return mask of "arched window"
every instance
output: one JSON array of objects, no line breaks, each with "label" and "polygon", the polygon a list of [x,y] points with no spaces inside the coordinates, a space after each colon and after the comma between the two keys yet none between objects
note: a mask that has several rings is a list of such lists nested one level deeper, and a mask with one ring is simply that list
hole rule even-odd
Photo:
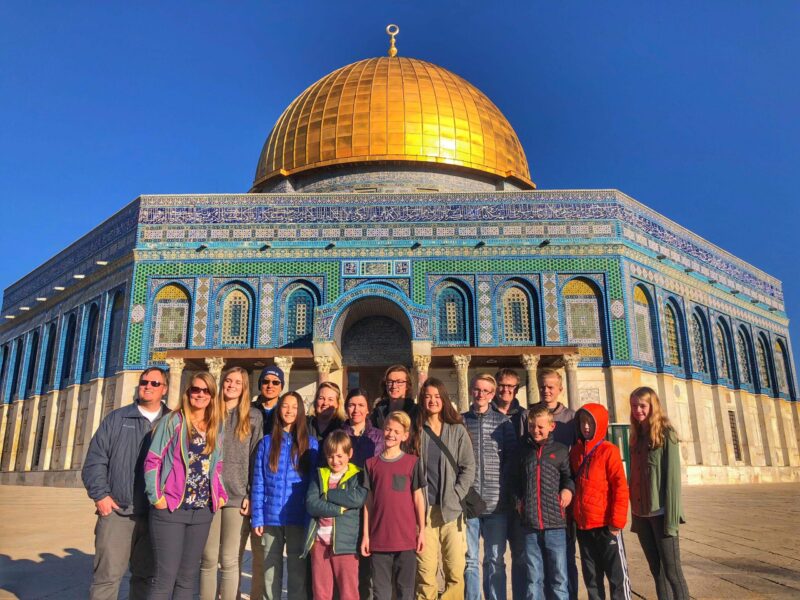
[{"label": "arched window", "polygon": [[248,297],[244,292],[239,289],[232,289],[225,297],[222,303],[221,345],[247,345],[249,341],[250,311],[250,302]]},{"label": "arched window", "polygon": [[316,302],[314,296],[308,289],[300,287],[291,293],[287,302],[287,344],[301,346],[310,345],[313,338],[313,315]]},{"label": "arched window", "polygon": [[0,365],[0,402],[1,404],[4,400],[3,394],[5,387],[8,366],[10,358],[9,357],[11,350],[11,346],[7,344],[2,347],[2,361]]},{"label": "arched window", "polygon": [[707,346],[707,336],[706,329],[700,318],[697,314],[693,314],[691,322],[691,334],[692,352],[694,364],[694,369],[696,372],[708,374],[709,370],[706,350]]},{"label": "arched window", "polygon": [[780,393],[788,393],[789,391],[787,360],[782,346],[777,340],[774,344],[774,358],[776,377],[777,391]]},{"label": "arched window", "polygon": [[39,353],[39,340],[40,338],[38,329],[33,332],[31,343],[31,354],[28,365],[24,390],[20,397],[25,398],[29,397],[33,391],[33,385],[35,380],[35,376],[38,365]]},{"label": "arched window", "polygon": [[760,388],[768,390],[772,388],[769,372],[766,345],[763,337],[759,334],[756,346],[756,357],[759,379]]},{"label": "arched window", "polygon": [[562,293],[566,318],[566,325],[567,343],[571,345],[580,346],[580,353],[582,357],[603,358],[602,335],[598,294],[590,284],[580,279],[573,279],[564,286]]},{"label": "arched window", "polygon": [[87,323],[83,357],[83,363],[81,371],[81,382],[87,382],[95,366],[95,360],[97,352],[98,335],[99,327],[99,310],[97,304],[93,303],[90,308]]},{"label": "arched window", "polygon": [[509,288],[504,292],[502,297],[503,319],[503,330],[505,342],[529,342],[533,340],[531,322],[531,309],[529,297],[523,289],[514,286]]},{"label": "arched window", "polygon": [[44,366],[41,383],[43,392],[53,384],[52,378],[54,373],[54,364],[56,352],[56,323],[51,323],[48,328],[47,344],[44,356]]},{"label": "arched window", "polygon": [[714,343],[716,358],[717,374],[719,378],[731,379],[730,368],[730,362],[729,358],[727,336],[725,331],[721,324],[717,323],[715,327],[714,339]]},{"label": "arched window", "polygon": [[119,346],[122,338],[123,318],[123,295],[120,291],[114,294],[111,308],[111,312],[109,320],[107,343],[103,376],[108,377],[114,375],[118,369],[121,363],[122,350]]},{"label": "arched window", "polygon": [[159,349],[183,348],[187,347],[190,306],[188,293],[181,287],[174,284],[169,284],[160,289],[155,298],[154,323],[153,322],[154,338],[153,347]]},{"label": "arched window", "polygon": [[18,392],[18,390],[22,364],[23,344],[23,340],[20,336],[15,344],[14,363],[11,373],[12,375],[11,386],[9,392],[9,397],[12,402]]},{"label": "arched window", "polygon": [[749,346],[748,341],[745,337],[744,331],[738,329],[736,337],[736,355],[740,384],[752,384],[752,373],[749,356]]},{"label": "arched window", "polygon": [[466,300],[462,292],[454,286],[447,286],[439,294],[437,301],[438,324],[437,341],[441,344],[469,344],[467,319]]},{"label": "arched window", "polygon": [[639,360],[655,365],[655,355],[654,350],[651,305],[649,299],[641,286],[634,287],[634,317],[636,337],[635,337]]},{"label": "arched window", "polygon": [[76,318],[75,314],[71,314],[68,319],[67,327],[64,337],[64,343],[62,352],[61,369],[61,386],[68,385],[73,377],[75,346],[77,340],[76,331]]},{"label": "arched window", "polygon": [[667,304],[665,307],[665,322],[667,349],[666,363],[671,366],[680,367],[682,363],[680,349],[680,341],[678,327],[678,323],[675,311],[671,305]]}]

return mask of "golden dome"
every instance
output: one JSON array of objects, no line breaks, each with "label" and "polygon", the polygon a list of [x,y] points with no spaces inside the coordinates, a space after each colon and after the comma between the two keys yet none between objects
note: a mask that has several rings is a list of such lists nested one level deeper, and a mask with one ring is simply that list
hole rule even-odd
[{"label": "golden dome", "polygon": [[253,188],[255,190],[271,179],[289,176],[320,167],[381,162],[434,163],[476,170],[514,180],[526,188],[533,187],[526,158],[518,138],[508,121],[488,97],[464,79],[439,66],[421,60],[403,57],[381,57],[363,60],[338,69],[312,85],[293,101],[280,117],[269,135],[260,156]]}]

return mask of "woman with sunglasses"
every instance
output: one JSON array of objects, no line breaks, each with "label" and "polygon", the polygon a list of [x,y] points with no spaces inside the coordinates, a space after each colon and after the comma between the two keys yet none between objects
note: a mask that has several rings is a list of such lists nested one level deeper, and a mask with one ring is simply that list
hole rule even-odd
[{"label": "woman with sunglasses", "polygon": [[[247,371],[240,367],[234,367],[222,373],[222,396],[224,403],[224,437],[223,442],[224,460],[222,475],[230,500],[223,509],[215,513],[202,558],[200,586],[200,596],[202,600],[236,600],[240,582],[240,550],[246,541],[250,526],[243,527],[250,514],[249,496],[253,462],[258,445],[263,436],[263,422],[262,411],[251,406]],[[263,568],[260,555],[256,553],[253,557],[253,572],[260,573]],[[219,563],[220,568],[219,596],[217,592],[217,567]]]},{"label": "woman with sunglasses", "polygon": [[149,597],[153,600],[172,598],[176,600],[192,598],[197,584],[201,557],[214,513],[227,503],[228,495],[222,483],[221,407],[217,397],[217,387],[214,378],[206,371],[195,375],[182,397],[181,405],[157,423],[144,465],[145,487],[151,504],[150,525],[155,567],[155,574]]},{"label": "woman with sunglasses", "polygon": [[308,427],[309,435],[316,438],[320,446],[330,432],[340,429],[344,422],[345,418],[341,403],[341,392],[339,386],[333,382],[323,382],[318,385],[311,414],[308,419]]},{"label": "woman with sunglasses", "polygon": [[259,444],[254,468],[251,501],[252,514],[251,518],[253,553],[262,552],[264,557],[264,594],[267,600],[280,600],[282,590],[283,562],[284,546],[286,550],[288,572],[287,591],[289,600],[307,600],[307,584],[308,560],[300,557],[304,549],[305,531],[309,518],[305,508],[305,498],[311,474],[311,468],[317,464],[318,443],[315,437],[309,435],[302,396],[295,392],[289,392],[280,397],[274,411],[275,416],[272,430]]}]

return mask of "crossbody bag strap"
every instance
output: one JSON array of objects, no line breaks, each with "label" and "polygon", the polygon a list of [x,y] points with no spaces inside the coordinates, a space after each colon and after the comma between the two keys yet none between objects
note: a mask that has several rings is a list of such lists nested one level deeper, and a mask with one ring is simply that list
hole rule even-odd
[{"label": "crossbody bag strap", "polygon": [[573,479],[576,481],[579,479],[584,469],[588,463],[590,458],[595,451],[602,445],[607,441],[602,439],[598,444],[595,445],[592,449],[584,458],[584,459],[578,468]]},{"label": "crossbody bag strap", "polygon": [[456,473],[458,473],[458,468],[455,459],[449,450],[438,435],[437,436],[427,424],[423,426],[424,429],[446,457],[450,463]]}]

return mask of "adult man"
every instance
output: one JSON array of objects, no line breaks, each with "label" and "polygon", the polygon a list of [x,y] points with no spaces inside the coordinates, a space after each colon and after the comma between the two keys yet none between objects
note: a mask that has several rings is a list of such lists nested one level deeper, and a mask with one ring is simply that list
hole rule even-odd
[{"label": "adult man", "polygon": [[[510,420],[517,440],[518,448],[523,448],[523,441],[528,432],[528,411],[522,407],[516,397],[519,387],[520,379],[517,373],[512,369],[504,368],[497,371],[495,378],[497,382],[497,389],[496,394],[491,404],[492,409],[507,416]],[[515,510],[509,510],[508,515],[508,542],[511,553],[511,574],[512,596],[515,600],[525,598],[527,587],[524,537],[519,513]]]},{"label": "adult man", "polygon": [[412,424],[415,423],[416,411],[417,407],[411,394],[411,376],[409,371],[405,366],[397,364],[391,366],[386,370],[382,383],[382,397],[376,402],[370,417],[373,426],[382,430],[386,416],[392,411],[401,410],[407,413],[412,418]]},{"label": "adult man", "polygon": [[252,406],[263,411],[264,436],[272,433],[274,415],[273,410],[276,405],[284,387],[285,379],[284,372],[278,366],[268,366],[263,369],[259,377],[259,387],[260,393],[258,397],[253,401]]},{"label": "adult man", "polygon": [[160,368],[152,367],[145,370],[140,377],[135,402],[112,412],[103,420],[91,441],[82,471],[82,479],[88,494],[95,502],[98,518],[95,530],[95,554],[90,599],[116,599],[122,577],[130,565],[130,598],[134,600],[147,598],[153,572],[152,551],[147,517],[149,506],[144,490],[143,461],[149,448],[152,423],[168,410],[162,400],[168,392],[166,373]]},{"label": "adult man", "polygon": [[[570,448],[576,442],[577,434],[574,421],[575,415],[574,411],[558,401],[563,390],[563,382],[561,374],[553,369],[542,369],[538,374],[541,405],[545,405],[553,416],[556,428],[551,434],[555,441],[563,444]],[[578,574],[575,556],[575,545],[576,541],[574,527],[571,521],[568,525],[567,551],[568,557],[568,583],[570,600],[577,600],[578,592]]]}]

